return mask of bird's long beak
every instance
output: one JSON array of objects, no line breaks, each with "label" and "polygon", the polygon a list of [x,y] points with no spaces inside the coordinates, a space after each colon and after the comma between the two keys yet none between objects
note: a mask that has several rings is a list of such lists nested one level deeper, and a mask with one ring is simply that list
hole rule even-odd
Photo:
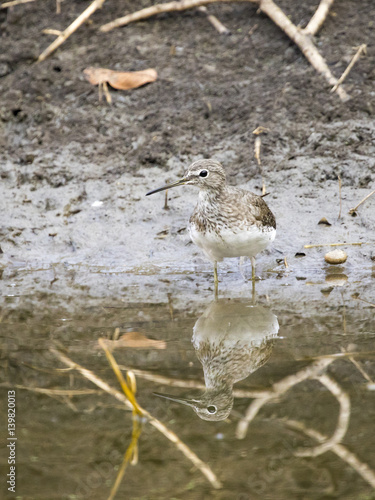
[{"label": "bird's long beak", "polygon": [[186,184],[188,181],[188,179],[187,178],[183,178],[175,182],[162,187],[158,188],[147,193],[146,192],[146,196],[165,190],[182,185]]},{"label": "bird's long beak", "polygon": [[153,394],[159,397],[167,399],[174,402],[192,407],[196,406],[196,403],[198,403],[194,400],[183,398],[177,398],[172,396],[154,392]]}]

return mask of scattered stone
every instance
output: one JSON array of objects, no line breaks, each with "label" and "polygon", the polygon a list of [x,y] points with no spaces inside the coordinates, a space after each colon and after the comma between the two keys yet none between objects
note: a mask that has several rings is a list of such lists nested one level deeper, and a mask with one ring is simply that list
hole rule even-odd
[{"label": "scattered stone", "polygon": [[304,257],[307,255],[303,252],[297,252],[295,255],[295,257]]},{"label": "scattered stone", "polygon": [[347,259],[347,254],[342,250],[336,249],[325,254],[325,261],[330,264],[335,264],[333,265],[345,263]]}]

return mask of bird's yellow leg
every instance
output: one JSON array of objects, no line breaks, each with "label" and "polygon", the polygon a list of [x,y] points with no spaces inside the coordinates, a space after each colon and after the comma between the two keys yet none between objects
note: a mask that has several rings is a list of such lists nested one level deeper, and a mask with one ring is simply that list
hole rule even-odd
[{"label": "bird's yellow leg", "polygon": [[217,261],[215,261],[214,264],[214,277],[215,291],[215,295],[217,295],[218,289],[218,278],[217,265]]},{"label": "bird's yellow leg", "polygon": [[255,257],[251,257],[252,271],[252,278],[253,282],[254,282],[256,278],[255,271]]}]

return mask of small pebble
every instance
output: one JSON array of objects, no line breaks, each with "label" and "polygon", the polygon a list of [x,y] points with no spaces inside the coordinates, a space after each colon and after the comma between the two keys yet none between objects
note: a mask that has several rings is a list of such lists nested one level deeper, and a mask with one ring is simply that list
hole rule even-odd
[{"label": "small pebble", "polygon": [[338,249],[326,253],[325,255],[325,261],[330,264],[341,264],[347,261],[347,254],[343,251]]}]

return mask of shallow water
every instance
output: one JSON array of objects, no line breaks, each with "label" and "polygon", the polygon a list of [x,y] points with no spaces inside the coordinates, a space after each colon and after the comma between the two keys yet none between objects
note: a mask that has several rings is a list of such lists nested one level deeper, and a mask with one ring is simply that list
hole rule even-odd
[{"label": "shallow water", "polygon": [[[115,498],[205,498],[234,499],[347,498],[366,499],[375,497],[375,459],[373,425],[375,413],[375,322],[373,300],[374,275],[369,268],[360,276],[327,267],[300,280],[299,272],[266,273],[256,285],[256,299],[251,297],[251,285],[243,281],[238,272],[222,272],[219,300],[215,302],[209,273],[183,275],[177,273],[140,276],[110,272],[91,273],[75,267],[69,269],[7,270],[3,275],[1,407],[5,408],[8,389],[16,390],[17,438],[17,499],[64,498],[108,498],[132,435],[132,414],[112,396],[104,393],[75,370],[70,370],[49,350],[54,348],[118,389],[119,385],[97,340],[103,337],[123,370],[131,368],[136,377],[138,403],[175,433],[209,467],[223,487],[217,490],[174,444],[146,421],[139,439],[138,464],[128,466]],[[246,428],[244,416],[273,387],[277,394],[257,410]],[[8,471],[3,438],[1,465],[2,478]],[[157,396],[153,393],[190,400],[182,404]],[[63,391],[83,390],[79,395]]]}]

